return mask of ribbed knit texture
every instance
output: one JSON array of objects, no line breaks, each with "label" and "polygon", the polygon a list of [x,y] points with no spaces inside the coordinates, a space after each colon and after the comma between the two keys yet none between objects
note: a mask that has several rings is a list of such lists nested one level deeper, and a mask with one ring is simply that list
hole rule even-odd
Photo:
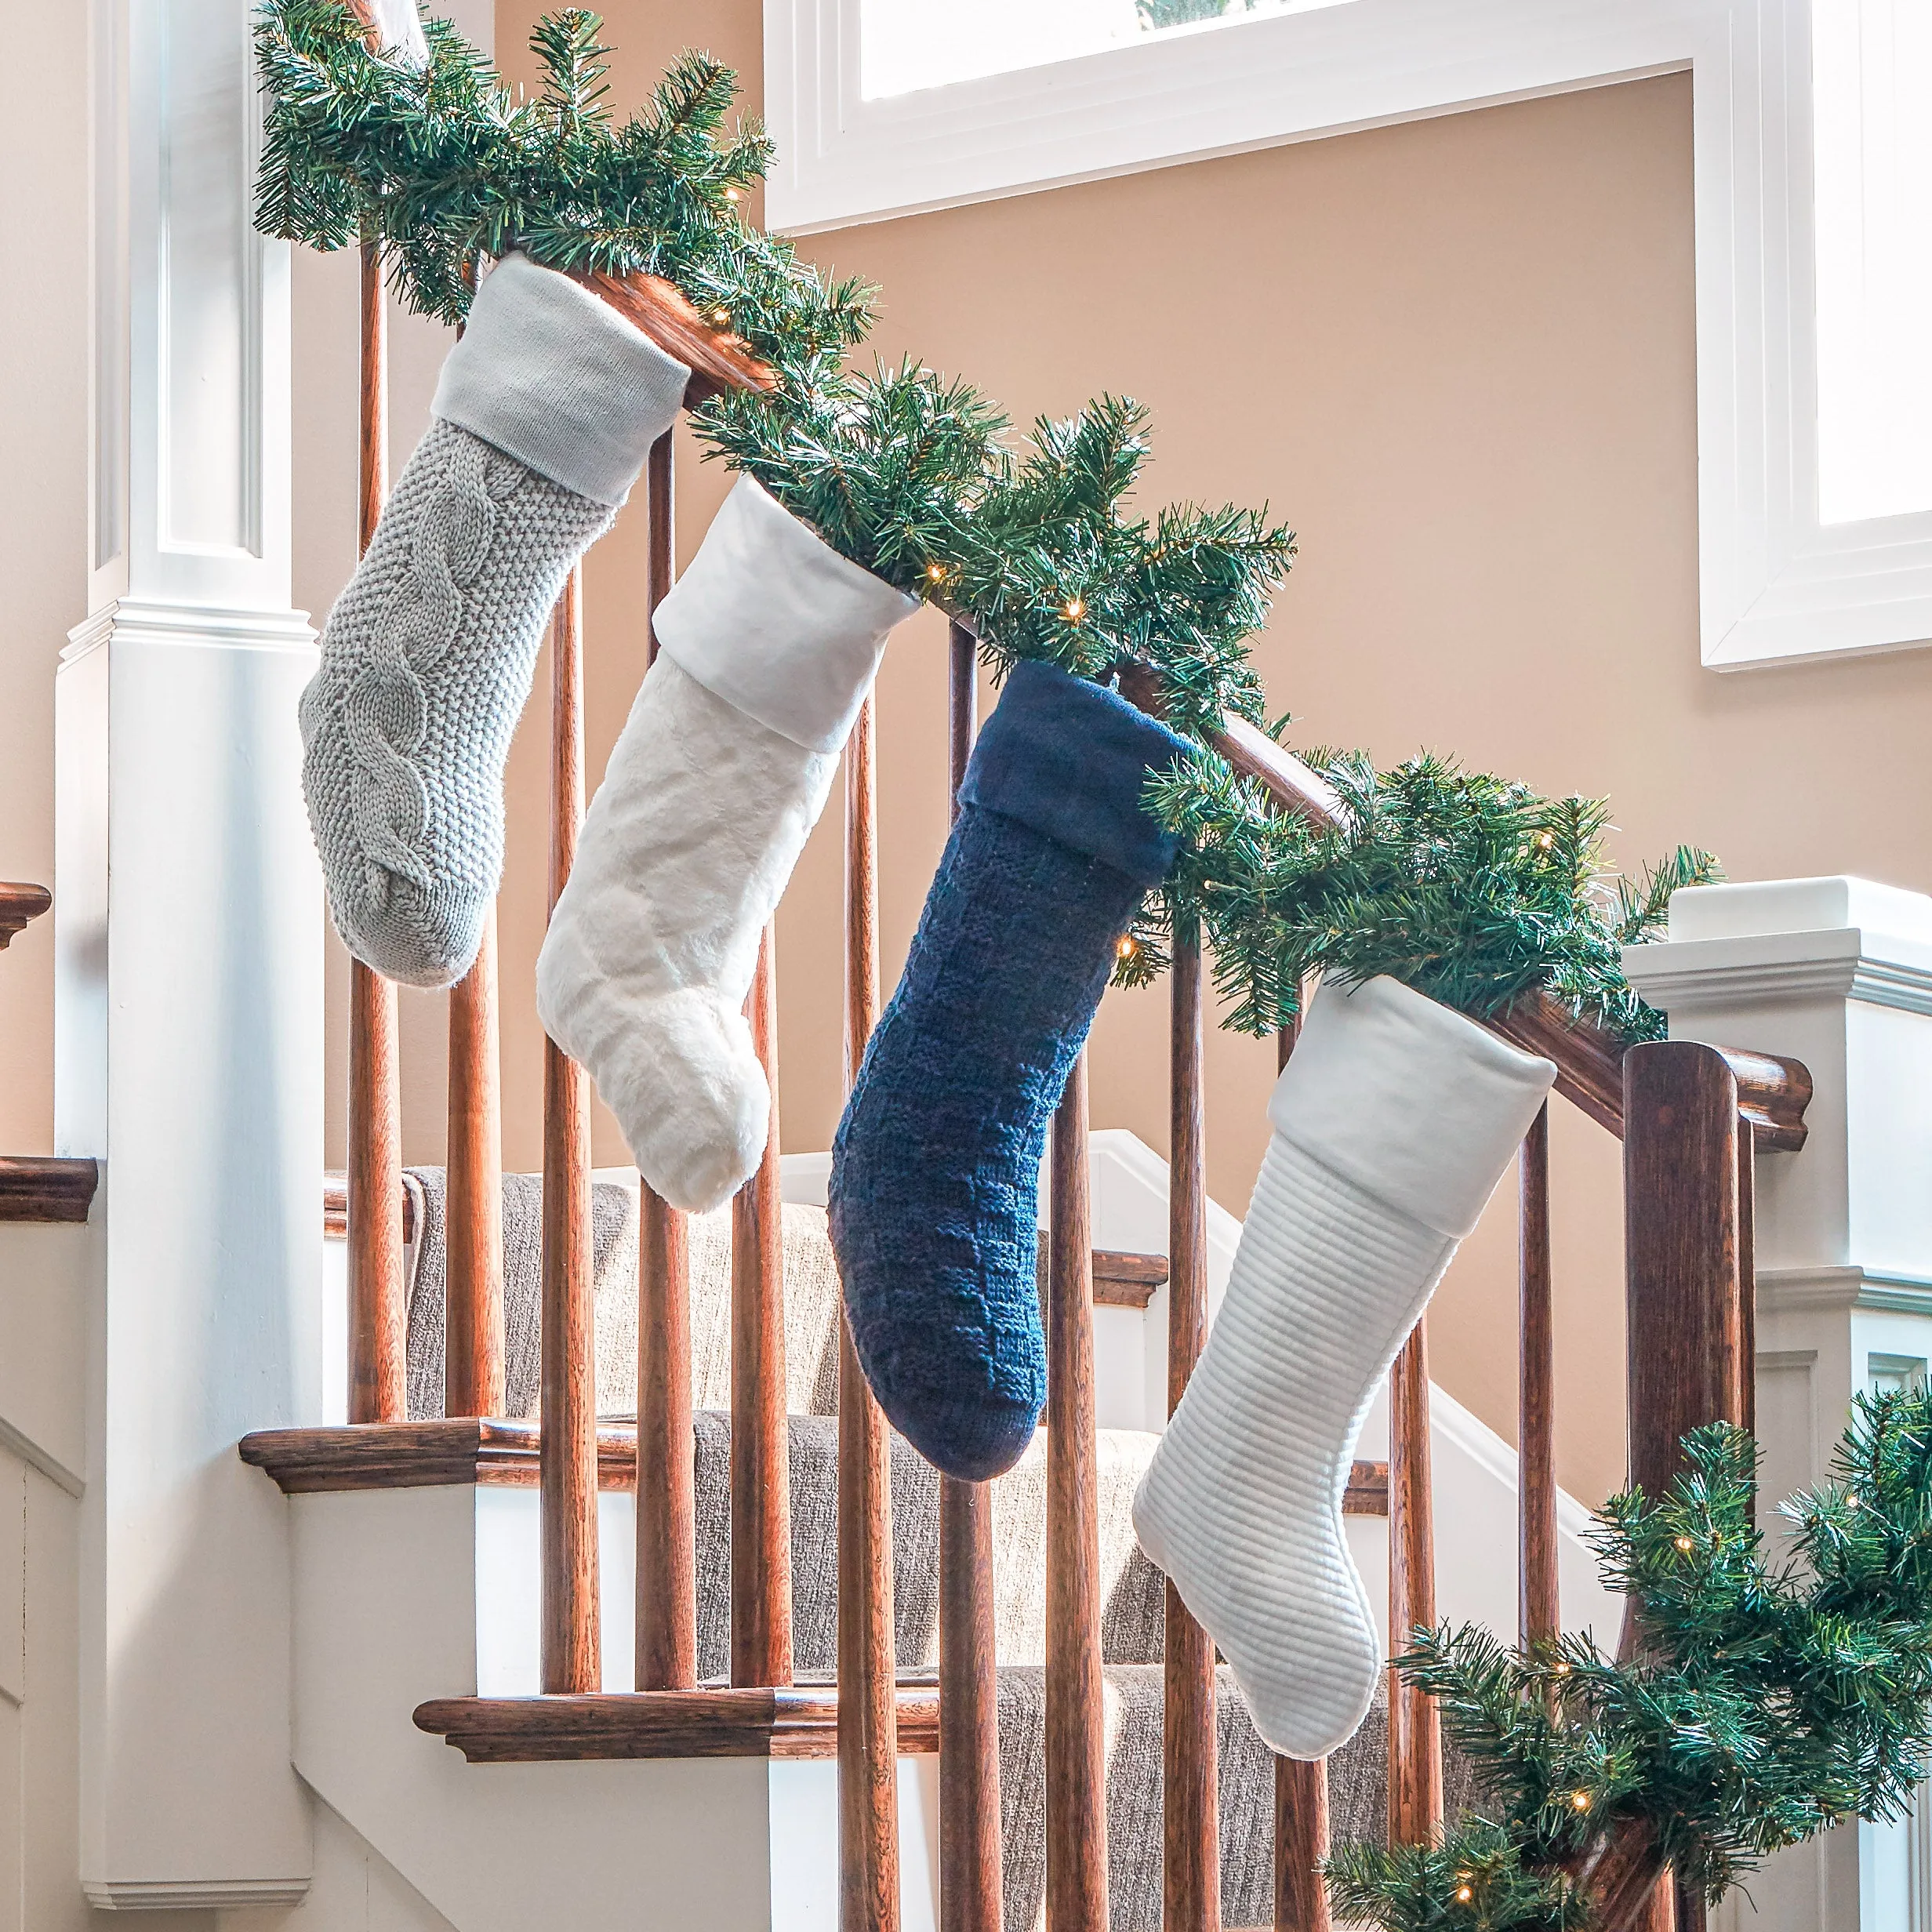
[{"label": "ribbed knit texture", "polygon": [[1555,1066],[1503,1044],[1469,1020],[1385,978],[1352,991],[1324,985],[1309,1009],[1302,1044],[1279,1080],[1269,1111],[1276,1128],[1256,1183],[1225,1297],[1197,1367],[1141,1484],[1133,1509],[1136,1534],[1235,1670],[1262,1737],[1281,1755],[1308,1760],[1328,1754],[1356,1730],[1369,1709],[1381,1667],[1375,1618],[1344,1538],[1341,1502],[1368,1403],[1548,1093]]},{"label": "ribbed knit texture", "polygon": [[[1045,1364],[1037,1289],[1037,1175],[1049,1124],[1103,992],[1118,942],[1144,892],[1171,863],[1174,848],[1138,803],[1147,772],[1182,755],[1184,743],[1112,694],[1046,666],[1019,666],[975,749],[961,804],[895,993],[872,1037],[834,1144],[829,1205],[849,1320],[861,1364],[890,1422],[942,1471],[982,1480],[1009,1467],[1029,1444],[1044,1400]],[[1068,754],[1085,743],[1095,751],[1086,762]]]},{"label": "ribbed knit texture", "polygon": [[366,554],[325,623],[318,671],[300,700],[303,789],[337,929],[353,955],[388,978],[427,986],[453,982],[473,962],[503,865],[503,766],[549,616],[572,567],[606,527],[653,441],[674,420],[688,372],[596,298],[563,277],[513,256],[487,278],[476,300],[471,330],[448,358],[430,428],[404,469]]}]

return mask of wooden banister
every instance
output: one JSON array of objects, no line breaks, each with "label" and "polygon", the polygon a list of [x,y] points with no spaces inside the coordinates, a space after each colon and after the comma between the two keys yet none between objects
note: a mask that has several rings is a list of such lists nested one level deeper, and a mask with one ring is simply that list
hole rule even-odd
[{"label": "wooden banister", "polygon": [[[601,1683],[589,1082],[584,1070],[547,1037],[545,1041],[541,1335],[542,1683],[547,1693],[595,1693]],[[554,611],[550,633],[552,673],[550,903],[554,910],[574,862],[585,797],[580,566],[572,571]]]},{"label": "wooden banister", "polygon": [[51,893],[45,887],[26,883],[0,881],[0,950],[5,950],[10,942],[31,921],[44,914],[52,906]]},{"label": "wooden banister", "polygon": [[[1003,1896],[1000,1774],[999,1764],[991,1490],[986,1485],[942,1477],[940,1492],[940,1932],[1002,1932]],[[949,807],[953,821],[976,730],[977,692],[975,640],[966,627],[954,623],[949,632]],[[1043,1266],[1051,1269],[1043,1240]]]},{"label": "wooden banister", "polygon": [[56,1157],[0,1157],[0,1222],[85,1222],[98,1186],[99,1168],[93,1159]]},{"label": "wooden banister", "polygon": [[[634,1686],[639,1691],[685,1690],[697,1684],[695,1444],[692,1414],[688,1243],[685,1218],[640,1180],[637,1445]],[[659,648],[655,613],[670,589],[674,572],[674,445],[669,430],[653,445],[648,460],[647,660],[654,663]]]},{"label": "wooden banister", "polygon": [[[406,1405],[406,1290],[403,1262],[401,1103],[396,988],[358,961],[351,960],[347,1184],[349,1237],[349,1419],[355,1423],[401,1420]],[[387,493],[387,308],[379,245],[366,238],[361,245],[359,292],[358,481],[358,556],[371,544]]]},{"label": "wooden banister", "polygon": [[[1558,1066],[1557,1089],[1598,1123],[1620,1136],[1623,1131],[1622,1040],[1578,1016],[1546,992],[1536,992],[1486,1023],[1522,1049],[1549,1058]],[[1329,783],[1252,724],[1230,715],[1210,742],[1236,771],[1261,784],[1280,807],[1320,827],[1332,826],[1343,817],[1343,804]],[[1804,1145],[1803,1115],[1812,1092],[1809,1075],[1798,1063],[1776,1056],[1725,1050],[1738,1081],[1740,1106],[1760,1149],[1793,1151]]]},{"label": "wooden banister", "polygon": [[[863,1378],[848,1325],[841,1316],[837,1421],[837,1640],[841,1926],[843,1932],[897,1932],[899,1919],[895,1671],[889,1443],[884,1418]],[[855,1081],[880,1008],[874,702],[870,695],[862,705],[846,750],[846,961],[845,1073],[848,1091]]]},{"label": "wooden banister", "polygon": [[1087,1070],[1084,1051],[1075,1062],[1052,1124],[1050,1233],[1051,1258],[1048,1300],[1047,1615],[1045,1699],[1046,1915],[1050,1932],[1106,1932],[1109,1923],[1103,1672],[1102,1665],[1097,1477],[1096,1399],[1092,1335]]},{"label": "wooden banister", "polygon": [[[1405,1648],[1411,1628],[1435,1625],[1436,1609],[1427,1324],[1425,1316],[1417,1325],[1396,1358],[1389,1378],[1389,1633],[1392,1651]],[[1389,1686],[1389,1828],[1391,1843],[1421,1844],[1430,1841],[1443,1821],[1443,1781],[1439,1716],[1433,1698],[1393,1671]]]},{"label": "wooden banister", "polygon": [[[1164,1932],[1218,1932],[1220,1918],[1215,1645],[1200,1625],[1188,1613],[1171,1580],[1166,1584],[1164,1646]],[[1202,956],[1198,940],[1176,938],[1171,985],[1168,1414],[1178,1407],[1207,1338],[1208,1298]]]}]

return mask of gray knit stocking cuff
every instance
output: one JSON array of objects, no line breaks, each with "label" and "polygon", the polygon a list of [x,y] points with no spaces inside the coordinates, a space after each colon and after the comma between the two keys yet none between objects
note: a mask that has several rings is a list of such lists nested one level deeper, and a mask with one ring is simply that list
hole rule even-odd
[{"label": "gray knit stocking cuff", "polygon": [[463,335],[445,361],[432,407],[434,416],[464,428],[578,496],[612,507],[623,503],[655,441],[679,409],[690,372],[582,285],[515,253],[505,257],[479,288]]}]

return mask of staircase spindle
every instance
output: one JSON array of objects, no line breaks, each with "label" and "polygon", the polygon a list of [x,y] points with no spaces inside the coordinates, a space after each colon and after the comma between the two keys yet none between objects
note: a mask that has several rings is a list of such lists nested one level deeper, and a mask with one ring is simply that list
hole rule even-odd
[{"label": "staircase spindle", "polygon": [[478,953],[471,969],[450,993],[448,1087],[446,1354],[445,1413],[453,1417],[498,1417],[504,1408],[505,1362],[500,1091],[496,909],[487,913]]},{"label": "staircase spindle", "polygon": [[746,1010],[755,1049],[770,1088],[768,1142],[757,1171],[733,1198],[732,1262],[732,1681],[737,1686],[786,1685],[792,1681],[793,1654],[782,1206],[774,927],[767,925]]},{"label": "staircase spindle", "polygon": [[[1326,1887],[1319,1869],[1329,1853],[1328,1778],[1326,1760],[1305,1762],[1277,1757],[1274,1760],[1275,1808],[1274,1883],[1276,1932],[1331,1932]],[[1277,1069],[1286,1069],[1300,1030],[1298,1015],[1277,1033]]]},{"label": "staircase spindle", "polygon": [[[542,1251],[540,1480],[543,1562],[542,1682],[545,1692],[591,1693],[601,1689],[589,1084],[586,1072],[547,1038],[545,1042]],[[580,566],[572,572],[553,614],[550,904],[555,906],[574,860],[585,795]]]},{"label": "staircase spindle", "polygon": [[[634,1683],[638,1690],[693,1689],[697,1683],[695,1455],[692,1414],[688,1233],[685,1217],[641,1181],[634,1649]],[[647,467],[647,663],[655,663],[659,647],[653,623],[656,609],[670,591],[674,571],[674,442],[668,430],[652,447]]]},{"label": "staircase spindle", "polygon": [[[1390,1444],[1389,1487],[1390,1640],[1393,1652],[1406,1648],[1410,1629],[1436,1622],[1426,1319],[1422,1320],[1397,1356],[1389,1380]],[[1421,1843],[1429,1841],[1442,1820],[1443,1783],[1438,1713],[1433,1698],[1392,1670],[1389,1685],[1389,1821],[1391,1843]]]},{"label": "staircase spindle", "polygon": [[[939,1799],[941,1932],[1000,1932],[1003,1919],[1002,1848],[993,1562],[991,1491],[988,1486],[942,1478],[940,1491],[940,1734]],[[976,650],[971,631],[955,623],[949,635],[950,803],[953,819],[976,726]]]},{"label": "staircase spindle", "polygon": [[1331,1932],[1331,1920],[1320,1867],[1329,1851],[1328,1785],[1326,1760],[1305,1762],[1278,1757],[1274,1760],[1275,1861],[1274,1865],[1275,1932]]},{"label": "staircase spindle", "polygon": [[1109,1924],[1104,1694],[1101,1642],[1095,1392],[1091,1317],[1091,1230],[1088,1150],[1088,1081],[1084,1052],[1076,1060],[1052,1125],[1048,1393],[1047,1636],[1045,1678],[1046,1919],[1048,1932],[1106,1932]]},{"label": "staircase spindle", "polygon": [[[837,1705],[841,1932],[897,1932],[899,1919],[895,1676],[888,1432],[881,1411],[863,1380],[848,1327],[841,1320],[837,1440]],[[847,842],[845,856],[847,931],[846,1081],[854,1083],[880,1006],[874,703],[870,696],[862,706],[846,750]]]},{"label": "staircase spindle", "polygon": [[1521,1146],[1520,1171],[1520,1635],[1523,1643],[1552,1640],[1560,1629],[1554,1435],[1553,1302],[1550,1247],[1549,1109],[1545,1102]]},{"label": "staircase spindle", "polygon": [[[1164,1932],[1218,1932],[1220,1919],[1215,1647],[1169,1581],[1166,1586],[1164,1654]],[[1170,1417],[1177,1408],[1207,1337],[1207,1266],[1202,959],[1199,938],[1175,936],[1171,975],[1168,1404]]]},{"label": "staircase spindle", "polygon": [[[353,1422],[399,1422],[406,1410],[406,1285],[405,1282],[400,1084],[397,995],[393,984],[353,959],[350,964],[347,1175],[349,1280],[349,1419]],[[387,314],[380,245],[365,238],[361,252],[358,419],[358,554],[367,552],[387,495]]]}]

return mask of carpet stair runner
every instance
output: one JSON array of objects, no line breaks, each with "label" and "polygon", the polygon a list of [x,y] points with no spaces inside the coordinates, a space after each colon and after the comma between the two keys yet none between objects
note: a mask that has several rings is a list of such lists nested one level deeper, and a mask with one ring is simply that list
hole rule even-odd
[{"label": "carpet stair runner", "polygon": [[[1137,1430],[1101,1429],[1097,1463],[1106,1699],[1111,1932],[1157,1932],[1160,1923],[1164,1578],[1138,1549],[1131,1527],[1131,1497],[1157,1437]],[[1046,1459],[1044,1431],[1019,1464],[993,1485],[993,1556],[1006,1932],[1034,1932],[1044,1923]],[[801,1682],[835,1676],[837,1277],[823,1209],[788,1203],[783,1211],[795,1674]],[[724,1682],[728,1669],[730,1584],[729,1401],[730,1215],[728,1209],[688,1221],[695,1467],[699,1671],[702,1681]],[[1232,1927],[1267,1926],[1272,1919],[1273,1764],[1225,1666],[1217,1694],[1222,1924]],[[635,1177],[602,1173],[593,1186],[598,1413],[616,1420],[636,1415],[637,1193]],[[891,1451],[896,1657],[902,1677],[937,1673],[939,1476],[895,1436]],[[405,1175],[414,1209],[409,1323],[409,1415],[441,1414],[445,1281],[444,1171],[417,1168]],[[507,1414],[514,1419],[535,1414],[538,1388],[540,1176],[504,1176]],[[1386,1716],[1381,1698],[1361,1730],[1330,1762],[1331,1828],[1337,1839],[1385,1836]],[[1473,1795],[1469,1765],[1451,1756],[1444,1766],[1450,1810]]]}]

